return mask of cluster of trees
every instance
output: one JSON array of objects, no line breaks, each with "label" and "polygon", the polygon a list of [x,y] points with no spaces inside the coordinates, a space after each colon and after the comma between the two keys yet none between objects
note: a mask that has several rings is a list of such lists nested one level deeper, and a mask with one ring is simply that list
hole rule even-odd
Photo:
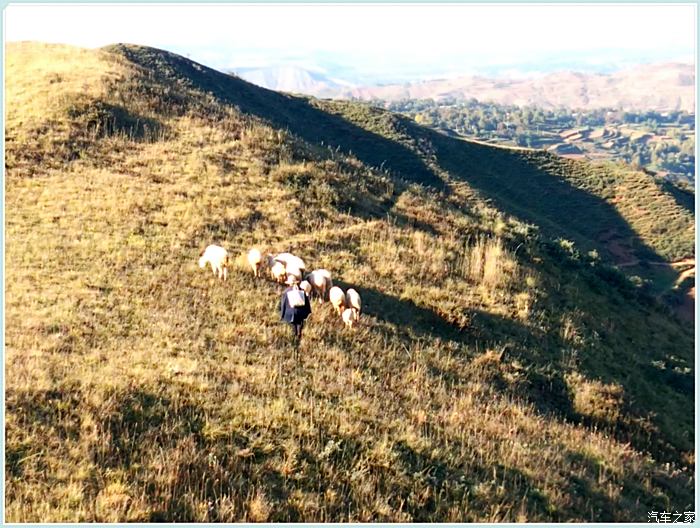
[{"label": "cluster of trees", "polygon": [[664,141],[651,144],[640,142],[629,142],[622,147],[621,157],[627,162],[640,167],[650,167],[684,175],[693,176],[695,163],[694,152],[694,139],[690,137],[685,137],[676,141]]},{"label": "cluster of trees", "polygon": [[475,99],[464,101],[457,101],[453,99],[446,99],[439,102],[431,100],[405,100],[384,104],[389,110],[409,115],[421,124],[453,130],[463,135],[476,136],[483,138],[498,137],[509,137],[514,138],[520,135],[528,135],[531,131],[540,129],[544,130],[554,126],[576,126],[576,120],[569,111],[563,109],[554,111],[550,111],[535,107],[520,107],[512,105],[499,105],[479,102]]},{"label": "cluster of trees", "polygon": [[668,138],[650,143],[632,138],[617,142],[608,150],[612,157],[643,167],[665,171],[690,179],[694,174],[694,134],[694,115],[685,111],[661,112],[652,111],[640,112],[630,112],[607,108],[582,111],[574,111],[564,108],[549,110],[534,106],[519,106],[480,102],[474,98],[467,100],[447,98],[438,101],[427,99],[407,99],[393,102],[373,101],[391,111],[402,113],[414,119],[421,124],[484,140],[497,140],[527,147],[542,147],[559,141],[558,133],[565,129],[584,127],[617,127],[629,124],[638,130]]}]

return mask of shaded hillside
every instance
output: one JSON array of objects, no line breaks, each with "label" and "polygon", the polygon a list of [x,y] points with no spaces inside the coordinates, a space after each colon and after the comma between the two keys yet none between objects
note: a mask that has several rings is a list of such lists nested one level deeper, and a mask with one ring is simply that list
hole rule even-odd
[{"label": "shaded hillside", "polygon": [[[589,250],[594,248],[614,262],[620,261],[619,256],[607,249],[607,242],[614,236],[630,254],[643,260],[674,260],[694,255],[694,214],[687,206],[687,198],[681,200],[675,188],[652,179],[646,174],[622,165],[589,163],[569,160],[541,151],[527,149],[503,148],[446,136],[419,126],[402,117],[349,103],[323,101],[318,103],[321,108],[343,116],[362,126],[398,141],[424,159],[434,173],[443,177],[451,184],[451,191],[462,199],[476,192],[480,198],[491,200],[498,209],[535,224],[551,236],[561,236],[572,239]],[[464,182],[470,189],[466,193],[459,193]]]},{"label": "shaded hillside", "polygon": [[[390,114],[362,106],[295,98],[269,92],[163,51],[131,46],[89,50],[26,43],[7,46],[6,215],[6,515],[8,521],[366,522],[371,521],[646,521],[648,511],[690,511],[693,507],[693,332],[618,271],[569,242],[550,238],[558,229],[595,244],[595,230],[564,217],[559,224],[543,205],[519,202],[518,173],[533,187],[595,203],[599,222],[626,217],[583,177],[587,167],[443,138]],[[265,279],[253,280],[242,255],[253,245],[265,251],[293,251],[313,266],[331,269],[338,284],[357,288],[364,300],[361,326],[347,331],[327,304],[314,306],[297,362],[276,311],[282,288]],[[196,265],[200,250],[211,242],[230,248],[235,260],[226,283]],[[663,254],[661,238],[639,233],[636,247]]]}]

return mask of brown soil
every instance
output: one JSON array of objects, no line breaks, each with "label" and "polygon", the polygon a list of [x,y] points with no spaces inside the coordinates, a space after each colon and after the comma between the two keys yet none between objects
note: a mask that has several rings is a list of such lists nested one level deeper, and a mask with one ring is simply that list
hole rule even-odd
[{"label": "brown soil", "polygon": [[[683,302],[677,307],[676,312],[679,317],[685,321],[694,323],[695,303],[695,286],[692,286],[686,293],[683,298]],[[670,265],[676,268],[680,267],[691,266],[690,268],[681,272],[675,282],[674,288],[678,286],[687,278],[691,276],[695,276],[695,259],[686,259],[670,263]]]},{"label": "brown soil", "polygon": [[623,267],[633,266],[639,264],[639,259],[635,256],[630,247],[623,239],[618,236],[616,230],[610,229],[600,234],[598,238],[604,244],[606,248],[611,254],[616,265]]},{"label": "brown soil", "polygon": [[695,274],[695,267],[693,267],[689,269],[682,272],[678,277],[676,281],[676,285],[677,285],[681,284],[684,279],[690,276],[694,276]]},{"label": "brown soil", "polygon": [[695,259],[693,258],[687,258],[687,259],[676,261],[669,264],[674,267],[692,266],[693,271],[694,270],[695,264]]}]

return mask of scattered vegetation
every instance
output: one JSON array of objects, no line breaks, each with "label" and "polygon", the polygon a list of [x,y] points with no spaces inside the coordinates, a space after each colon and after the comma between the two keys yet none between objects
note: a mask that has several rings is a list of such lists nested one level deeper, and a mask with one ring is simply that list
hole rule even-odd
[{"label": "scattered vegetation", "polygon": [[[693,505],[693,333],[662,305],[610,263],[598,232],[613,227],[658,255],[686,253],[685,233],[653,231],[668,219],[659,211],[633,219],[603,181],[637,177],[591,168],[598,181],[585,179],[586,165],[452,140],[387,113],[357,105],[292,98],[257,88],[168,53],[131,45],[92,51],[24,43],[7,47],[6,309],[5,510],[9,522],[321,522],[646,521],[648,511],[690,511]],[[276,319],[280,286],[253,279],[244,257],[251,246],[297,253],[313,266],[330,268],[342,287],[356,287],[363,299],[362,325],[347,331],[328,305],[314,305],[297,363],[287,328]],[[197,266],[198,253],[211,242],[240,255],[225,284]],[[692,215],[661,192],[658,205],[692,234]]]},{"label": "scattered vegetation", "polygon": [[666,112],[625,112],[612,108],[581,110],[560,109],[556,110],[479,102],[475,99],[466,101],[448,97],[441,100],[407,100],[392,102],[372,101],[395,112],[401,112],[421,124],[467,137],[494,142],[501,145],[514,145],[531,148],[548,149],[567,155],[624,162],[657,173],[661,177],[694,188],[695,160],[695,140],[694,115],[684,111]]}]

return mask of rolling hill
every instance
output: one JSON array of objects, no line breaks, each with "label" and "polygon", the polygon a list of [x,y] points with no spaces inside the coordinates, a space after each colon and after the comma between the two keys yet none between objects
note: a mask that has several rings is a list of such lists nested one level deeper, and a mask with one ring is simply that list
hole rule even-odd
[{"label": "rolling hill", "polygon": [[[120,44],[96,50],[19,42],[6,48],[5,449],[6,519],[11,522],[229,522],[646,521],[648,511],[691,511],[694,491],[694,331],[657,298],[657,292],[681,277],[682,270],[667,263],[694,258],[694,211],[668,187],[622,165],[589,165],[537,151],[506,149],[448,137],[368,105],[281,95],[159,49]],[[346,330],[327,304],[314,304],[297,361],[276,311],[281,287],[265,279],[254,280],[243,259],[252,246],[271,252],[292,251],[316,267],[331,269],[337,284],[359,290],[365,308],[359,328]],[[199,252],[209,243],[223,244],[235,256],[228,282],[196,267]]]},{"label": "rolling hill", "polygon": [[474,76],[392,85],[357,87],[339,92],[335,97],[366,100],[377,99],[392,101],[403,99],[442,99],[447,98],[466,99],[475,98],[480,101],[522,106],[537,106],[549,109],[564,108],[579,109],[610,108],[645,111],[649,110],[664,111],[683,110],[695,112],[695,69],[693,64],[673,63],[663,63],[638,66],[609,74],[599,74],[575,72],[555,72],[538,78],[516,79],[487,78]]}]

